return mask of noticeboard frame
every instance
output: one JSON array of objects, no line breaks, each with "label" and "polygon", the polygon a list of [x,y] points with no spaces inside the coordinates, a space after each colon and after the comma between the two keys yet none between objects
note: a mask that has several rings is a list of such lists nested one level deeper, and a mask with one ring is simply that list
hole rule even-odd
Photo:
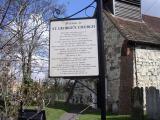
[{"label": "noticeboard frame", "polygon": [[[78,20],[84,20],[95,19],[97,22],[97,18],[95,16],[93,17],[88,17],[76,18],[72,18],[62,19],[64,18],[60,19],[51,19],[49,22],[49,63],[48,68],[49,66],[48,73],[48,77],[51,78],[57,78],[72,79],[78,79],[76,78],[80,79],[84,79],[91,78],[95,79],[98,78],[100,73],[97,74],[99,75],[94,75],[90,76],[92,75],[84,76],[50,76],[50,61],[51,63],[50,58],[50,53],[51,55],[50,49],[50,45],[51,37],[50,39],[51,34],[50,36],[51,32],[51,22],[58,21],[63,21]],[[98,32],[98,23],[97,26],[97,43],[98,57],[98,69],[100,69],[99,60],[99,46],[98,39],[99,41]]]}]

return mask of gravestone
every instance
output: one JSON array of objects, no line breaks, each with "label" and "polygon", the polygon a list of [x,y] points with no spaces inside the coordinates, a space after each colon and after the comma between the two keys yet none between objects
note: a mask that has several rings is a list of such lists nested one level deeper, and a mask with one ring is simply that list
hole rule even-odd
[{"label": "gravestone", "polygon": [[160,118],[160,99],[159,90],[158,90],[154,87],[148,87],[150,88],[146,88],[146,109],[148,118],[154,120],[159,120]]},{"label": "gravestone", "polygon": [[132,120],[143,120],[144,118],[143,102],[143,88],[136,87],[132,89],[131,96],[131,103],[132,107],[131,105],[132,111],[131,116]]},{"label": "gravestone", "polygon": [[112,113],[114,114],[118,114],[118,101],[117,101],[113,103],[112,106]]}]

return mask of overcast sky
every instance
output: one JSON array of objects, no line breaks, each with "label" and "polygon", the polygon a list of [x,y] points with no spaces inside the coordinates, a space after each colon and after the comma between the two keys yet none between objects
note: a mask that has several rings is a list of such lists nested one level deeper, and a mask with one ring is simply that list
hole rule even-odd
[{"label": "overcast sky", "polygon": [[[154,16],[160,17],[160,0],[142,0],[142,13],[145,14],[149,15]],[[62,3],[66,4],[67,8],[67,15],[69,15],[79,10],[80,10],[93,1],[94,0],[59,0],[60,3]],[[87,12],[88,15],[91,15],[93,12],[93,8],[90,8]],[[85,13],[83,12],[81,13],[74,17],[80,17],[85,16]]]}]

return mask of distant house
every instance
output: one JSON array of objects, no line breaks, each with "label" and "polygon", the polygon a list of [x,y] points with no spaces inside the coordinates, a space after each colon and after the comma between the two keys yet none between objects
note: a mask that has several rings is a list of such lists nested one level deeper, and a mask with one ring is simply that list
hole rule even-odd
[{"label": "distant house", "polygon": [[141,15],[141,0],[104,0],[104,7],[105,9],[103,15],[104,41],[105,39],[106,64],[107,62],[106,70],[107,90],[106,88],[107,109],[111,109],[113,104],[118,103],[119,109],[120,114],[126,114],[130,112],[131,105],[131,101],[130,94],[131,88],[138,86],[139,87],[148,87],[153,86],[160,89],[160,18],[153,17],[149,16]]}]

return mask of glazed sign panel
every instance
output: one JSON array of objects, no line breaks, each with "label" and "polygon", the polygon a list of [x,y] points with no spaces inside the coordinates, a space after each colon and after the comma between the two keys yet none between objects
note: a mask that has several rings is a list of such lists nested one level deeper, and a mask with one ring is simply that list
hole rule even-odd
[{"label": "glazed sign panel", "polygon": [[50,54],[49,73],[50,77],[64,77],[89,76],[97,76],[99,75],[98,54],[98,46],[97,25],[97,20],[95,19],[82,19],[80,20],[71,20],[55,21],[51,21],[50,32]]}]

